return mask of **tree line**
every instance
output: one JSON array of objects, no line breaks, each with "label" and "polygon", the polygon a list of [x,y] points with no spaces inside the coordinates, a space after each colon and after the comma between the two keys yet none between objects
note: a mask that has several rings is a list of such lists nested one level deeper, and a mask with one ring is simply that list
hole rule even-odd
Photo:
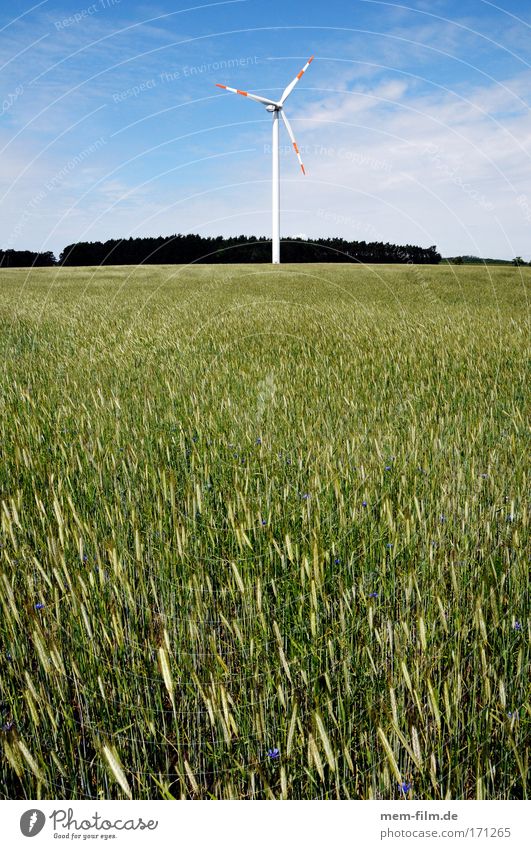
[{"label": "tree line", "polygon": [[510,260],[497,259],[480,257],[473,255],[462,255],[464,256],[446,257],[443,262],[454,265],[489,265],[512,266],[531,266],[531,262],[527,263],[520,255]]},{"label": "tree line", "polygon": [[[247,236],[229,237],[204,237],[197,234],[177,234],[165,237],[144,237],[91,242],[76,242],[65,247],[57,260],[51,252],[37,253],[29,251],[0,250],[0,267],[61,265],[73,266],[210,263],[271,263],[271,241],[264,237]],[[424,248],[413,245],[398,245],[380,242],[350,241],[340,238],[322,238],[314,240],[299,238],[290,238],[282,241],[281,250],[282,261],[295,263],[316,262],[397,263],[420,264],[438,264],[442,259],[435,246]]]},{"label": "tree line", "polygon": [[57,265],[57,261],[52,251],[40,253],[27,250],[18,250],[10,249],[4,250],[0,249],[0,267],[28,267],[32,266],[47,267]]}]

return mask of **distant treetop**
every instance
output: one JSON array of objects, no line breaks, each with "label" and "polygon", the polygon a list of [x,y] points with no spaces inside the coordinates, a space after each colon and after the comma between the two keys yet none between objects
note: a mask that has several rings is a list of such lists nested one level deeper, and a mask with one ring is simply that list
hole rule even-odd
[{"label": "distant treetop", "polygon": [[[211,263],[271,263],[270,240],[264,237],[247,236],[227,237],[204,237],[197,234],[177,234],[171,236],[145,237],[108,240],[104,242],[76,242],[65,247],[57,260],[52,252],[39,253],[30,251],[0,250],[0,268],[61,265],[76,266]],[[319,238],[315,240],[295,237],[282,240],[281,257],[283,262],[299,263],[314,262],[332,262],[418,264],[438,264],[442,259],[435,245],[425,248],[413,245],[400,245],[378,242],[350,241],[340,238]]]},{"label": "distant treetop", "polygon": [[[73,266],[86,265],[221,263],[271,263],[270,240],[263,237],[248,236],[226,237],[204,237],[194,234],[166,236],[109,240],[105,242],[85,242],[69,245],[62,251],[59,260],[60,264]],[[314,240],[299,238],[282,239],[281,250],[282,262],[335,262],[437,264],[442,260],[435,246],[424,248],[412,245],[403,246],[380,242],[350,241],[340,238],[321,238]]]}]

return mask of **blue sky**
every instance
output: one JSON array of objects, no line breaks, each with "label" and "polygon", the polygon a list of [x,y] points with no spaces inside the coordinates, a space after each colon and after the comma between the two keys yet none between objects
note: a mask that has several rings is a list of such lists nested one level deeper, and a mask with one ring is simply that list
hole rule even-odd
[{"label": "blue sky", "polygon": [[308,174],[303,178],[285,133],[281,129],[282,235],[323,235],[439,246],[442,253],[531,258],[531,8],[528,2],[377,2],[373,0],[290,2],[244,0],[222,3],[140,3],[133,0],[70,0],[22,4],[3,0],[0,12],[0,59],[2,94],[0,106],[0,246],[58,251],[70,241],[185,232],[268,235],[270,231],[270,117],[262,106],[214,87],[217,82],[277,97],[312,53],[317,58],[288,101],[288,111]]}]

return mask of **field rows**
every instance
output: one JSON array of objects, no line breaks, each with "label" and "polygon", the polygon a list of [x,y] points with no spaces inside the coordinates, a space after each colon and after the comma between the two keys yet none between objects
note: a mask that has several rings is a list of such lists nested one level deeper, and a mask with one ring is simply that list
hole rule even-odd
[{"label": "field rows", "polygon": [[301,267],[204,266],[0,271],[0,344],[4,366],[0,386],[0,736],[5,754],[0,769],[4,798],[523,798],[529,766],[529,596],[526,372],[529,332],[526,295],[531,275],[526,269],[498,268],[305,266]]}]

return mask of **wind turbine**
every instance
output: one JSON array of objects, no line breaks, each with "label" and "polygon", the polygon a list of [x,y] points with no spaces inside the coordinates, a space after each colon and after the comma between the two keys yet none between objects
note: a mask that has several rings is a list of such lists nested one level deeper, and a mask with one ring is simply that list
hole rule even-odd
[{"label": "wind turbine", "polygon": [[272,132],[272,264],[280,264],[280,181],[279,158],[279,114],[285,125],[301,167],[303,174],[306,174],[292,128],[286,116],[284,109],[284,103],[306,71],[315,57],[312,56],[297,75],[284,90],[279,102],[221,84],[216,84],[219,88],[241,95],[265,105],[266,110],[272,114],[273,121]]}]

